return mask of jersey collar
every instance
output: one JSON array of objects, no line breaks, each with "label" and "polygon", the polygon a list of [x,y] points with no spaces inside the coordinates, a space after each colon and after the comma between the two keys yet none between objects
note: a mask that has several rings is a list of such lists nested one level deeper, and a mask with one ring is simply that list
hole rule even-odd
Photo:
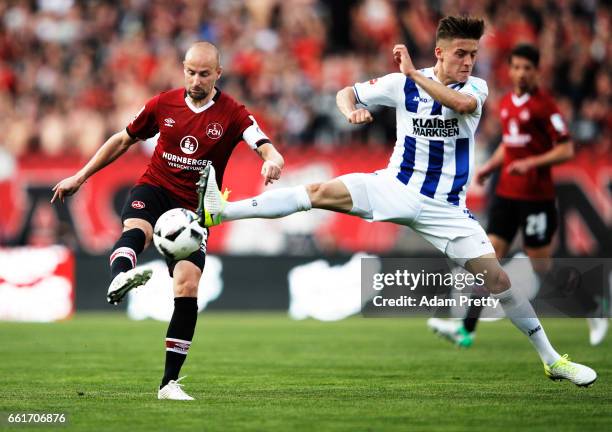
[{"label": "jersey collar", "polygon": [[512,101],[515,106],[519,107],[527,102],[530,98],[530,93],[526,93],[521,96],[518,96],[514,93],[511,94]]},{"label": "jersey collar", "polygon": [[221,92],[217,87],[215,87],[216,93],[210,101],[206,104],[200,107],[195,107],[188,96],[186,89],[184,92],[184,99],[187,106],[195,113],[202,113],[215,104],[215,102],[219,99]]},{"label": "jersey collar", "polygon": [[[421,70],[424,75],[429,78],[439,83],[441,83],[441,81],[436,77],[434,67],[430,67]],[[455,82],[447,85],[445,86],[449,87],[454,90],[458,90],[462,88],[467,82],[467,81],[462,83],[460,82]]]}]

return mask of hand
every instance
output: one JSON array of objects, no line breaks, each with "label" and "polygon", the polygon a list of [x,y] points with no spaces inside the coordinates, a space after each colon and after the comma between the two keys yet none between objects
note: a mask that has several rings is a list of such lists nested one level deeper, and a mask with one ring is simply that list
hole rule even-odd
[{"label": "hand", "polygon": [[265,185],[272,184],[274,181],[279,179],[281,174],[281,167],[273,161],[268,160],[263,163],[261,173],[265,180]]},{"label": "hand", "polygon": [[483,168],[478,169],[475,175],[475,181],[478,185],[483,186],[486,180],[488,179],[492,172],[486,167],[481,167]]},{"label": "hand", "polygon": [[77,175],[75,175],[64,179],[53,187],[54,194],[50,202],[53,203],[58,197],[63,203],[65,197],[70,196],[77,192],[83,182]]},{"label": "hand", "polygon": [[414,66],[406,46],[402,44],[396,44],[393,49],[393,55],[395,63],[399,65],[399,68],[402,73],[406,75],[409,75],[417,69]]},{"label": "hand", "polygon": [[351,112],[347,118],[350,124],[361,124],[373,122],[373,118],[371,114],[368,110],[363,108],[359,108]]},{"label": "hand", "polygon": [[529,159],[525,158],[526,159],[519,159],[514,161],[510,163],[506,170],[509,174],[516,175],[523,175],[527,173],[533,167]]}]

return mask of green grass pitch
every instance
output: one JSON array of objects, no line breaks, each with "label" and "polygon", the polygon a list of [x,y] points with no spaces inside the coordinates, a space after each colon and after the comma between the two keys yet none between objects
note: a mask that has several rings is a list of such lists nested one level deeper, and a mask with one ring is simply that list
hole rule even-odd
[{"label": "green grass pitch", "polygon": [[[585,320],[551,319],[543,320],[549,337],[561,351],[595,368],[601,376],[593,387],[584,389],[567,382],[556,383],[546,379],[536,355],[528,341],[506,321],[482,324],[474,347],[461,351],[427,331],[424,319],[368,319],[357,317],[339,322],[292,321],[283,314],[239,313],[202,313],[199,318],[195,340],[183,370],[185,389],[198,400],[192,402],[158,401],[155,394],[163,370],[165,324],[151,321],[133,322],[119,314],[80,314],[70,321],[52,324],[0,323],[0,429],[12,430],[149,431],[381,431],[480,430],[519,431],[612,430],[612,341],[609,337],[600,347],[589,347]],[[67,413],[68,423],[61,427],[8,425],[6,418],[10,413]]]}]

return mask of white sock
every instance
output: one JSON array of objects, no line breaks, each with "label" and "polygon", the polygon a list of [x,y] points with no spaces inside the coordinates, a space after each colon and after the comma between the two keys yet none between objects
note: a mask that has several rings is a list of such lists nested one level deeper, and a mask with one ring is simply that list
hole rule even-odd
[{"label": "white sock", "polygon": [[309,196],[304,186],[299,186],[295,187],[275,189],[264,193],[253,198],[234,202],[228,202],[221,215],[222,220],[227,221],[249,218],[280,218],[297,212],[310,210],[312,206]]},{"label": "white sock", "polygon": [[511,288],[498,294],[492,294],[492,297],[499,300],[507,316],[515,326],[525,334],[526,334],[540,356],[541,360],[548,365],[551,365],[561,357],[555,350],[550,343],[540,322],[536,315],[532,305],[524,298],[515,294]]}]

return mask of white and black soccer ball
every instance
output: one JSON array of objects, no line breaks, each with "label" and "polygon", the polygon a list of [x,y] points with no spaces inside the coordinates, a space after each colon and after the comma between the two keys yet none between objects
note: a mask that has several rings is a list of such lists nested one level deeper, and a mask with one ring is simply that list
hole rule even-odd
[{"label": "white and black soccer ball", "polygon": [[154,243],[158,251],[165,257],[171,260],[178,260],[186,258],[201,247],[202,243],[206,241],[207,237],[207,233],[205,229],[198,224],[198,216],[192,211],[182,208],[176,208],[163,213],[155,224],[153,238]]}]

